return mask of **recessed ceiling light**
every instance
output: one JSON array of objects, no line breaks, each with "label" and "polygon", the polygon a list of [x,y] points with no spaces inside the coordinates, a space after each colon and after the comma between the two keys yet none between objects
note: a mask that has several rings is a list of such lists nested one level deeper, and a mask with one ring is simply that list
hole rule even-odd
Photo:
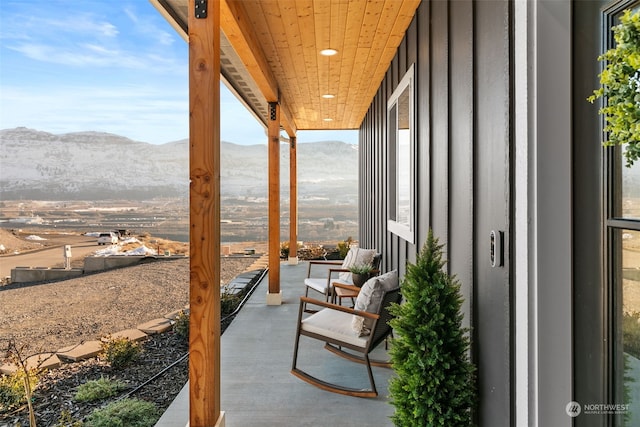
[{"label": "recessed ceiling light", "polygon": [[322,98],[329,99],[331,99],[335,97],[335,95],[331,94],[324,94],[323,93]]},{"label": "recessed ceiling light", "polygon": [[324,49],[320,51],[320,54],[324,56],[332,56],[337,54],[338,52],[337,50],[329,48],[330,49]]},{"label": "recessed ceiling light", "polygon": [[328,122],[330,122],[334,120],[331,118],[324,118],[323,121]]}]

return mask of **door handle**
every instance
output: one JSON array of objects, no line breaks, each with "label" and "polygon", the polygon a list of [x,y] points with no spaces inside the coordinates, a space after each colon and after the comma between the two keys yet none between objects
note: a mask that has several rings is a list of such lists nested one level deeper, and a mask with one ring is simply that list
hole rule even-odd
[{"label": "door handle", "polygon": [[504,232],[500,231],[492,230],[490,233],[490,255],[491,267],[500,267],[504,265]]}]

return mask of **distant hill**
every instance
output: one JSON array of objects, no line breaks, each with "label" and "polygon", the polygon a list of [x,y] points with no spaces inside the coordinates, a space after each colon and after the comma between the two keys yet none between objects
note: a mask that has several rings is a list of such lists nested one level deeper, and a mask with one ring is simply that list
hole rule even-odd
[{"label": "distant hill", "polygon": [[[134,141],[118,135],[96,132],[82,132],[57,135],[23,127],[0,130],[0,199],[71,200],[134,199],[161,197],[188,197],[189,185],[189,150],[188,139],[157,145]],[[298,177],[300,198],[322,197],[332,199],[355,198],[357,193],[358,157],[357,146],[335,141],[298,144]],[[221,150],[221,189],[223,197],[248,196],[264,197],[267,192],[267,145],[245,146],[222,141]],[[282,191],[286,195],[288,187],[289,148],[284,143],[281,147]]]}]

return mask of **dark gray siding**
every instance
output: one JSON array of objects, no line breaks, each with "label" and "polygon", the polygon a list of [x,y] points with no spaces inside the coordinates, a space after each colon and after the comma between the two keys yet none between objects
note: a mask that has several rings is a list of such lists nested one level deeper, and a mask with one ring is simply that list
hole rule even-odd
[{"label": "dark gray siding", "polygon": [[[511,299],[510,279],[511,157],[511,64],[510,3],[505,1],[438,1],[422,3],[360,128],[360,179],[361,187],[360,210],[361,218],[359,234],[361,246],[380,248],[383,253],[383,270],[398,269],[403,276],[406,263],[414,261],[426,239],[429,227],[446,247],[449,269],[460,280],[465,301],[466,320],[473,329],[473,356],[478,366],[478,381],[481,397],[477,415],[480,425],[508,425],[512,422]],[[411,64],[415,66],[416,104],[416,164],[415,187],[416,243],[412,244],[387,231],[387,205],[390,199],[387,185],[388,157],[386,115],[387,101]],[[489,235],[492,229],[505,234],[505,266],[492,268],[489,259]]]}]

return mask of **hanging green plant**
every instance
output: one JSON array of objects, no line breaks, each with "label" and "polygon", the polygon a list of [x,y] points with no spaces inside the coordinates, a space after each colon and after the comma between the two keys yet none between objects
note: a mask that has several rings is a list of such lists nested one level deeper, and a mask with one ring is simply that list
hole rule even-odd
[{"label": "hanging green plant", "polygon": [[634,162],[640,158],[640,14],[626,10],[620,19],[621,23],[612,28],[616,46],[597,58],[605,63],[605,68],[599,76],[601,86],[587,99],[592,103],[602,97],[605,101],[605,105],[598,111],[605,117],[605,138],[603,145],[607,146],[618,145],[625,145],[624,155],[626,159],[627,167],[632,166]]}]

